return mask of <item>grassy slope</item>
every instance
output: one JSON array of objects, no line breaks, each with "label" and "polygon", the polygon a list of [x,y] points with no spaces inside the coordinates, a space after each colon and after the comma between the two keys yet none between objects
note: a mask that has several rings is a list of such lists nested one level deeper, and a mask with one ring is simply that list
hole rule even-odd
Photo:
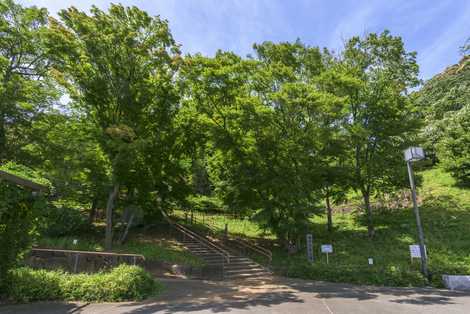
[{"label": "grassy slope", "polygon": [[[388,285],[421,285],[425,283],[419,272],[419,261],[410,262],[409,245],[417,243],[414,213],[410,208],[374,212],[376,235],[372,241],[367,236],[367,229],[359,213],[335,213],[334,218],[335,231],[329,234],[326,229],[326,216],[315,217],[312,221],[312,232],[314,236],[314,249],[317,262],[313,265],[309,265],[306,260],[304,251],[288,258],[283,250],[275,248],[273,266],[278,272],[292,276],[321,280]],[[422,171],[423,181],[419,194],[421,201],[421,212],[428,249],[430,269],[433,274],[432,284],[439,286],[441,273],[470,273],[470,200],[470,191],[454,186],[455,182],[450,175],[439,169]],[[229,226],[229,233],[243,233],[250,237],[259,237],[264,235],[256,224],[248,220],[227,219],[221,216],[212,216],[209,220],[218,230],[223,230],[226,221]],[[320,253],[320,244],[332,243],[334,247],[334,254],[330,255],[330,262],[327,266],[325,255]],[[374,266],[368,266],[368,257],[374,258]],[[201,221],[201,216],[196,217]]]},{"label": "grassy slope", "polygon": [[[122,245],[115,244],[113,248],[113,252],[141,254],[149,261],[161,261],[171,263],[196,266],[202,266],[204,261],[194,256],[176,241],[170,237],[165,237],[160,234],[153,234],[149,232],[139,232],[139,230],[134,230],[130,235],[128,241]],[[43,238],[38,241],[38,246],[52,248],[98,251],[104,251],[104,244],[101,236],[91,235],[84,235],[77,237]],[[74,239],[78,239],[77,245],[72,244]]]},{"label": "grassy slope", "polygon": [[[293,257],[290,262],[278,257],[276,266],[290,275],[309,278],[391,285],[420,285],[425,284],[419,273],[419,261],[410,262],[408,246],[417,242],[415,219],[411,208],[375,213],[374,219],[377,232],[373,240],[367,239],[367,229],[360,217],[352,213],[334,215],[335,231],[330,234],[326,231],[326,217],[315,217],[312,228],[315,240],[315,249],[320,260],[312,267],[304,262],[304,256]],[[470,227],[470,192],[454,186],[454,180],[440,169],[423,171],[423,183],[419,193],[422,199],[421,212],[428,250],[430,269],[433,274],[432,284],[440,286],[440,274],[445,273],[470,273],[470,235],[468,231]],[[324,255],[319,253],[319,246],[323,243],[333,243],[335,252],[330,259],[330,265],[326,265]],[[375,262],[374,266],[369,266],[367,260],[371,256]]]}]

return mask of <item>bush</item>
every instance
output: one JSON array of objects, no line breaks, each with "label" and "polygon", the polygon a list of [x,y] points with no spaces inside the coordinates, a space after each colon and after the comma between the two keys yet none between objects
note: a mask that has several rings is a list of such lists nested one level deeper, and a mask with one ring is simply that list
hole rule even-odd
[{"label": "bush", "polygon": [[312,264],[296,259],[289,264],[285,270],[287,276],[306,279],[322,280],[324,281],[345,283],[364,284],[368,284],[384,286],[422,286],[426,285],[426,281],[418,269],[411,269],[408,265],[385,266],[367,266],[361,267],[350,265],[328,265],[318,262]]},{"label": "bush", "polygon": [[79,209],[64,206],[58,207],[54,206],[50,206],[45,214],[45,219],[46,223],[44,227],[43,234],[49,236],[53,237],[57,237],[69,235],[75,235],[84,232],[89,231],[90,227],[86,217],[81,213]]},{"label": "bush", "polygon": [[38,234],[42,221],[41,217],[47,205],[45,198],[41,195],[33,197],[31,191],[25,190],[13,184],[0,180],[0,278],[0,291],[2,291],[7,283],[7,274],[9,269],[13,268],[30,246],[32,242]]},{"label": "bush", "polygon": [[187,198],[187,199],[189,207],[190,208],[195,211],[204,212],[221,212],[222,210],[223,205],[221,201],[217,198],[215,197],[211,197],[203,195],[193,195]]},{"label": "bush", "polygon": [[151,275],[138,266],[132,266],[123,264],[108,272],[102,272],[94,274],[71,274],[61,271],[36,270],[29,268],[18,268],[10,272],[10,282],[15,283],[8,287],[6,291],[9,298],[14,301],[19,302],[26,302],[44,300],[94,301],[104,301],[111,302],[137,300],[141,300],[147,297],[154,295],[163,287],[153,279]]}]

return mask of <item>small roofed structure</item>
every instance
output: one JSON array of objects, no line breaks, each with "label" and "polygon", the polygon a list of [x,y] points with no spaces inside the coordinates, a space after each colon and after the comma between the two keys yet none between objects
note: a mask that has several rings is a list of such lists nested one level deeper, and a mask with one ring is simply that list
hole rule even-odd
[{"label": "small roofed structure", "polygon": [[49,189],[47,186],[43,185],[13,174],[2,170],[0,170],[0,179],[2,179],[9,182],[29,189],[35,192],[43,192],[45,193],[49,191]]}]

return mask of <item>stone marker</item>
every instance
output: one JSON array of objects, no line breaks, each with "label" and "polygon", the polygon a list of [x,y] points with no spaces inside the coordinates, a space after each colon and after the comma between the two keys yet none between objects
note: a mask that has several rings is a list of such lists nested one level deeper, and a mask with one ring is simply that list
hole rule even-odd
[{"label": "stone marker", "polygon": [[465,290],[470,291],[470,276],[462,275],[443,275],[442,277],[445,287],[451,290]]}]

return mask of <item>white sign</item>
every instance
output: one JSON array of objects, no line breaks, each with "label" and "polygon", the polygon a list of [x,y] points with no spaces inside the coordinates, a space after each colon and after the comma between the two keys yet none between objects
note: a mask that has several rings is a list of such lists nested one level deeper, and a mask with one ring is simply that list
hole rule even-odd
[{"label": "white sign", "polygon": [[[409,247],[411,258],[421,258],[420,246],[418,245],[409,245]],[[425,256],[427,256],[426,250],[426,246],[424,247],[425,251]]]},{"label": "white sign", "polygon": [[333,253],[333,248],[331,244],[324,244],[326,245],[321,245],[321,252],[324,253]]},{"label": "white sign", "polygon": [[309,262],[312,262],[312,264],[314,260],[313,253],[313,238],[312,234],[308,234],[306,235],[307,247],[307,255]]},{"label": "white sign", "polygon": [[369,265],[373,265],[374,263],[373,258],[368,258],[368,263]]},{"label": "white sign", "polygon": [[73,242],[74,245],[77,245],[78,241],[77,239],[74,239]]}]

